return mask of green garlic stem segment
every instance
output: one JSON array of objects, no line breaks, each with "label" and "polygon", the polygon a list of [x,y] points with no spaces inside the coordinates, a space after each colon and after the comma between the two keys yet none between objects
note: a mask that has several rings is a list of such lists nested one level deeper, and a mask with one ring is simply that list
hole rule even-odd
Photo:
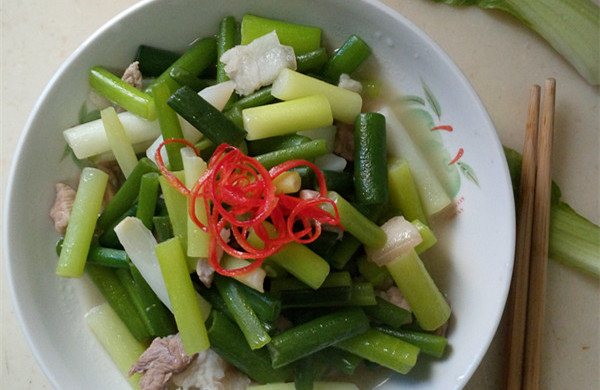
[{"label": "green garlic stem segment", "polygon": [[368,329],[368,330],[349,339],[336,343],[335,347],[355,354],[365,359],[403,374],[408,373],[415,365],[420,351],[419,348],[400,339],[378,331],[374,329]]},{"label": "green garlic stem segment", "polygon": [[[82,159],[99,156],[111,150],[101,118],[85,123],[71,127],[63,131],[63,135],[67,143],[78,159]],[[160,128],[157,120],[150,121],[142,118],[130,112],[122,112],[117,114],[123,126],[129,140],[134,145],[145,145],[157,138],[160,134]]]},{"label": "green garlic stem segment", "polygon": [[180,86],[170,75],[171,70],[175,67],[180,68],[195,76],[199,75],[206,69],[215,64],[217,51],[216,46],[216,40],[212,37],[208,37],[196,41],[174,62],[166,69],[150,84],[146,90],[148,92],[152,90],[156,84],[163,82],[167,84],[171,93],[175,92]]},{"label": "green garlic stem segment", "polygon": [[138,196],[141,183],[141,179],[144,174],[151,172],[158,172],[158,167],[149,159],[144,157],[139,160],[137,165],[121,187],[105,207],[98,219],[98,229],[105,230],[121,217],[134,203]]},{"label": "green garlic stem segment", "polygon": [[[171,96],[171,92],[166,81],[163,80],[154,84],[151,93],[155,101],[156,111],[161,130],[161,134],[164,140],[173,138],[178,139],[184,138],[183,132],[177,114],[167,103]],[[183,164],[181,159],[180,150],[183,144],[177,143],[172,143],[165,145],[165,147],[168,158],[170,170],[177,171],[183,169]]]},{"label": "green garlic stem segment", "polygon": [[90,70],[89,83],[94,90],[114,103],[135,114],[148,120],[154,120],[156,116],[154,100],[149,94],[139,90],[116,76],[104,68],[99,66],[95,66]]},{"label": "green garlic stem segment", "polygon": [[63,277],[78,278],[83,274],[88,254],[95,230],[97,221],[108,180],[108,175],[104,172],[96,168],[86,167],[82,171],[69,222],[65,235],[62,248],[56,268],[56,274]]},{"label": "green garlic stem segment", "polygon": [[324,67],[323,75],[333,83],[337,83],[342,73],[350,75],[371,55],[371,48],[361,38],[356,35],[351,35],[344,43],[328,60]]},{"label": "green garlic stem segment", "polygon": [[151,335],[144,319],[140,316],[135,300],[138,297],[132,297],[119,278],[117,272],[126,269],[115,269],[99,266],[89,265],[85,268],[87,274],[106,300],[125,324],[131,333],[133,337],[140,341],[145,341],[149,339]]},{"label": "green garlic stem segment", "polygon": [[141,176],[140,188],[138,198],[138,204],[135,216],[141,220],[148,229],[152,229],[153,225],[153,219],[155,212],[158,198],[159,180],[159,174],[156,172],[149,172]]},{"label": "green garlic stem segment", "polygon": [[421,260],[414,250],[410,250],[408,253],[385,265],[386,266],[396,284],[401,291],[423,330],[433,331],[447,322],[450,316],[451,310],[449,305],[431,277]]},{"label": "green garlic stem segment", "polygon": [[[274,97],[285,101],[315,95],[322,95],[326,97],[331,107],[333,118],[342,122],[352,124],[362,108],[362,97],[357,93],[337,86],[307,75],[286,68],[281,71],[273,83],[271,93]],[[312,126],[315,128],[320,126]]]},{"label": "green garlic stem segment", "polygon": [[221,55],[239,43],[240,39],[239,26],[234,16],[228,16],[223,18],[219,24],[219,28],[216,42],[217,46],[217,65],[216,82],[219,83],[229,80],[224,68],[224,64],[220,61]]},{"label": "green garlic stem segment", "polygon": [[324,155],[328,153],[325,139],[317,139],[310,141],[298,145],[276,150],[263,154],[255,156],[255,159],[267,169],[269,169],[288,160],[297,159],[311,160],[316,157]]},{"label": "green garlic stem segment", "polygon": [[147,345],[135,339],[131,334],[127,328],[108,303],[104,303],[89,310],[85,315],[85,321],[117,366],[121,372],[127,379],[132,388],[139,389],[139,382],[141,374],[128,375],[129,369],[138,359],[145,350]]},{"label": "green garlic stem segment", "polygon": [[126,178],[131,174],[138,162],[136,154],[133,147],[126,134],[123,126],[114,108],[112,106],[100,111],[101,118],[111,149],[118,164]]},{"label": "green garlic stem segment", "polygon": [[247,45],[255,39],[271,32],[275,30],[281,44],[293,47],[296,55],[304,54],[319,49],[321,42],[321,29],[317,27],[295,24],[287,22],[259,17],[254,15],[246,14],[242,17],[241,28],[241,45]]},{"label": "green garlic stem segment", "polygon": [[302,358],[364,332],[369,328],[369,320],[360,308],[353,307],[338,310],[303,323],[276,335],[267,346],[272,360],[272,364],[274,368],[285,366]]},{"label": "green garlic stem segment", "polygon": [[349,233],[366,246],[370,248],[380,248],[384,246],[387,240],[387,235],[381,228],[371,221],[341,196],[337,193],[333,191],[329,191],[326,196],[335,203],[338,209],[340,216],[340,225]]},{"label": "green garlic stem segment", "polygon": [[388,201],[388,183],[387,160],[386,133],[386,121],[384,115],[377,113],[360,113],[356,118],[354,128],[354,179],[356,202],[362,204],[386,204]]},{"label": "green garlic stem segment", "polygon": [[243,334],[237,325],[224,314],[220,311],[214,310],[207,321],[208,333],[212,349],[229,362],[252,379],[260,383],[282,382],[288,379],[292,372],[291,367],[283,367],[280,369],[274,369],[271,364],[271,360],[268,352],[266,348],[252,350],[248,345]]},{"label": "green garlic stem segment", "polygon": [[[288,272],[302,282],[314,289],[319,288],[323,283],[329,274],[330,268],[329,264],[320,256],[311,250],[306,246],[293,241],[285,245],[277,252],[266,258],[269,262],[273,262]],[[265,246],[262,241],[252,229],[248,237],[248,242],[256,248],[261,248]],[[265,222],[267,229],[273,230],[273,227]]]},{"label": "green garlic stem segment", "polygon": [[214,282],[228,309],[238,326],[241,330],[248,344],[252,350],[261,348],[271,341],[271,338],[265,329],[262,322],[259,318],[246,298],[246,296],[236,280],[232,278],[215,275]]},{"label": "green garlic stem segment", "polygon": [[186,354],[191,355],[209,348],[209,342],[203,316],[187,266],[186,256],[183,252],[181,240],[177,236],[169,240],[159,243],[155,248],[156,254],[164,280],[177,325]]},{"label": "green garlic stem segment", "polygon": [[421,221],[425,224],[429,223],[427,216],[423,208],[417,187],[415,183],[408,163],[406,159],[391,157],[387,161],[388,169],[389,201],[391,205],[399,210],[407,219],[412,221],[417,219]]},{"label": "green garlic stem segment", "polygon": [[[187,247],[186,252],[189,257],[197,257],[208,258],[210,237],[209,233],[203,230],[193,221],[188,212],[187,219]],[[181,148],[182,161],[183,161],[185,184],[187,188],[192,189],[194,185],[206,170],[207,166],[206,162],[200,157],[198,157],[192,149],[188,147]],[[206,226],[207,222],[207,215],[205,205],[203,199],[197,197],[195,204],[196,217]]]},{"label": "green garlic stem segment", "polygon": [[450,205],[452,201],[446,192],[435,173],[430,166],[427,160],[412,140],[409,134],[394,112],[390,107],[384,107],[378,111],[386,117],[387,129],[387,140],[388,150],[392,151],[396,151],[398,156],[407,160],[409,164],[425,212],[428,217],[441,211]]},{"label": "green garlic stem segment", "polygon": [[376,329],[382,332],[398,338],[418,347],[424,353],[439,358],[443,357],[447,344],[447,339],[441,336],[429,333],[411,331],[402,329],[395,329],[382,326],[377,326]]},{"label": "green garlic stem segment", "polygon": [[332,111],[328,100],[323,94],[311,94],[294,99],[266,105],[247,108],[242,110],[242,114],[244,129],[248,132],[246,139],[250,141],[270,137],[294,133],[300,131],[331,125],[333,121]]}]

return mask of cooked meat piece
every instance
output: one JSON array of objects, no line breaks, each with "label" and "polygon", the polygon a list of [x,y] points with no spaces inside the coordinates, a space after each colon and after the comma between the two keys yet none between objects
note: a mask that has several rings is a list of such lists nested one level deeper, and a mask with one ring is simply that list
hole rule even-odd
[{"label": "cooked meat piece", "polygon": [[69,186],[63,183],[58,183],[55,185],[56,191],[56,199],[50,211],[50,216],[54,222],[54,227],[57,232],[64,235],[66,231],[76,194],[76,191]]},{"label": "cooked meat piece", "polygon": [[199,279],[207,288],[211,287],[214,276],[215,271],[209,264],[207,258],[201,258],[197,260],[196,271],[197,276],[198,274]]},{"label": "cooked meat piece", "polygon": [[173,375],[186,369],[194,357],[186,355],[179,333],[162,338],[158,338],[154,339],[150,346],[140,357],[136,363],[130,368],[129,375],[136,373],[143,374],[140,380],[139,385],[142,390],[162,390],[166,389],[166,384]]},{"label": "cooked meat piece", "polygon": [[344,158],[348,161],[354,161],[354,130],[353,125],[343,124],[339,123],[335,138],[334,149],[334,153]]},{"label": "cooked meat piece", "polygon": [[143,81],[142,74],[139,69],[139,64],[137,60],[128,66],[124,72],[122,79],[124,81],[136,88],[142,91],[143,85]]},{"label": "cooked meat piece", "polygon": [[176,386],[177,389],[186,390],[194,389],[207,390],[244,390],[250,383],[250,379],[244,374],[239,371],[233,366],[224,360],[212,350],[208,349],[198,354],[185,371],[173,376],[170,383]]}]

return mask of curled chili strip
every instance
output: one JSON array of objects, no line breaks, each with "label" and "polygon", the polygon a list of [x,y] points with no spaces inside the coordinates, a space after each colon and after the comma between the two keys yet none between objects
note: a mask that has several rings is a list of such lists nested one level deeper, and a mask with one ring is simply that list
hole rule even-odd
[{"label": "curled chili strip", "polygon": [[[226,144],[219,145],[209,161],[205,172],[190,189],[189,189],[167,169],[160,153],[162,147],[168,143],[179,142],[192,147],[199,157],[199,151],[187,140],[169,139],[163,142],[156,151],[155,158],[157,165],[169,184],[188,197],[188,209],[191,220],[203,230],[210,234],[209,249],[209,264],[216,272],[228,276],[235,276],[250,272],[260,267],[265,258],[274,254],[289,242],[309,243],[317,239],[322,230],[322,224],[339,225],[339,214],[335,203],[326,197],[327,191],[325,179],[321,171],[313,164],[305,160],[291,160],[276,166],[267,171],[257,160],[244,154],[240,149]],[[300,166],[307,166],[314,171],[319,189],[318,196],[310,199],[301,199],[297,197],[283,194],[276,194],[273,180],[282,173]],[[235,269],[224,269],[219,263],[219,246],[226,253],[238,258],[254,260],[247,266]],[[248,237],[254,233],[262,242],[262,247],[258,248],[249,242]],[[203,205],[206,212],[206,223],[202,222],[198,217],[197,205]],[[231,233],[233,245],[224,238],[222,233],[228,229]],[[272,229],[265,226],[271,225]]]}]

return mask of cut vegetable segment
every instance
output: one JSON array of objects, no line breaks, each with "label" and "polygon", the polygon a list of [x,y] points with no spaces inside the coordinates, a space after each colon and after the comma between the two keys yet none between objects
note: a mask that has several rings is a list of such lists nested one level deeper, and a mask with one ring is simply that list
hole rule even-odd
[{"label": "cut vegetable segment", "polygon": [[[63,131],[63,135],[67,143],[78,159],[83,159],[111,151],[111,148],[104,127],[102,120],[100,119],[72,127]],[[157,120],[149,121],[129,112],[123,112],[117,114],[120,121],[130,142],[135,145],[136,144],[150,142],[160,135],[160,127]]]},{"label": "cut vegetable segment", "polygon": [[356,116],[360,113],[362,106],[362,98],[359,94],[315,78],[294,71],[290,69],[283,69],[273,83],[271,91],[272,95],[277,98],[283,100],[290,100],[317,94],[324,95],[329,102],[334,118],[345,123],[354,123]]},{"label": "cut vegetable segment", "polygon": [[269,19],[260,17],[253,15],[247,14],[243,16],[241,24],[241,44],[245,45],[257,38],[275,30],[281,43],[293,47],[296,55],[300,55],[312,51],[316,50],[320,47],[321,35],[321,29],[316,27],[294,24],[277,20]]},{"label": "cut vegetable segment", "polygon": [[410,306],[421,327],[425,330],[432,331],[438,328],[447,322],[450,316],[451,308],[429,274],[421,260],[413,249],[407,254],[385,265]]},{"label": "cut vegetable segment", "polygon": [[434,215],[447,207],[451,204],[451,200],[425,158],[416,146],[394,112],[390,107],[385,107],[378,111],[386,117],[388,150],[396,151],[399,157],[406,159],[409,163],[425,211],[428,216]]},{"label": "cut vegetable segment", "polygon": [[299,131],[332,125],[333,121],[332,111],[328,100],[325,96],[313,94],[301,97],[292,100],[261,106],[244,109],[242,112],[244,128],[248,133],[246,139],[253,140],[293,133]]},{"label": "cut vegetable segment", "polygon": [[186,354],[192,355],[208,348],[209,342],[202,312],[198,304],[195,290],[187,268],[186,258],[181,245],[180,239],[176,237],[160,243],[154,248],[172,306],[173,312]]},{"label": "cut vegetable segment", "polygon": [[86,313],[85,318],[86,322],[98,340],[113,360],[133,388],[139,389],[140,374],[128,375],[128,371],[146,349],[146,345],[136,340],[107,302],[91,309]]},{"label": "cut vegetable segment", "polygon": [[108,180],[108,175],[104,172],[95,168],[86,167],[82,171],[78,188],[73,205],[64,239],[62,248],[56,268],[56,274],[63,277],[79,278],[83,273],[86,261],[94,233],[104,194]]}]

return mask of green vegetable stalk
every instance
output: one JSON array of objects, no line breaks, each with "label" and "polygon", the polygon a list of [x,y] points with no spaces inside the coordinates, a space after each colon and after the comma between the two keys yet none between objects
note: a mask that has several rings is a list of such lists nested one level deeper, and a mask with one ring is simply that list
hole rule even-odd
[{"label": "green vegetable stalk", "polygon": [[476,5],[488,9],[499,9],[510,13],[541,36],[558,52],[592,85],[600,85],[600,7],[591,0],[447,0],[433,0],[440,3],[463,6]]},{"label": "green vegetable stalk", "polygon": [[[560,200],[561,193],[557,184],[553,181],[552,188],[549,251],[549,257],[593,276],[600,277],[600,227],[579,214],[566,203]],[[518,194],[519,179],[521,172],[521,166],[522,156],[515,150],[505,147],[504,151],[506,156],[515,194]]]}]

